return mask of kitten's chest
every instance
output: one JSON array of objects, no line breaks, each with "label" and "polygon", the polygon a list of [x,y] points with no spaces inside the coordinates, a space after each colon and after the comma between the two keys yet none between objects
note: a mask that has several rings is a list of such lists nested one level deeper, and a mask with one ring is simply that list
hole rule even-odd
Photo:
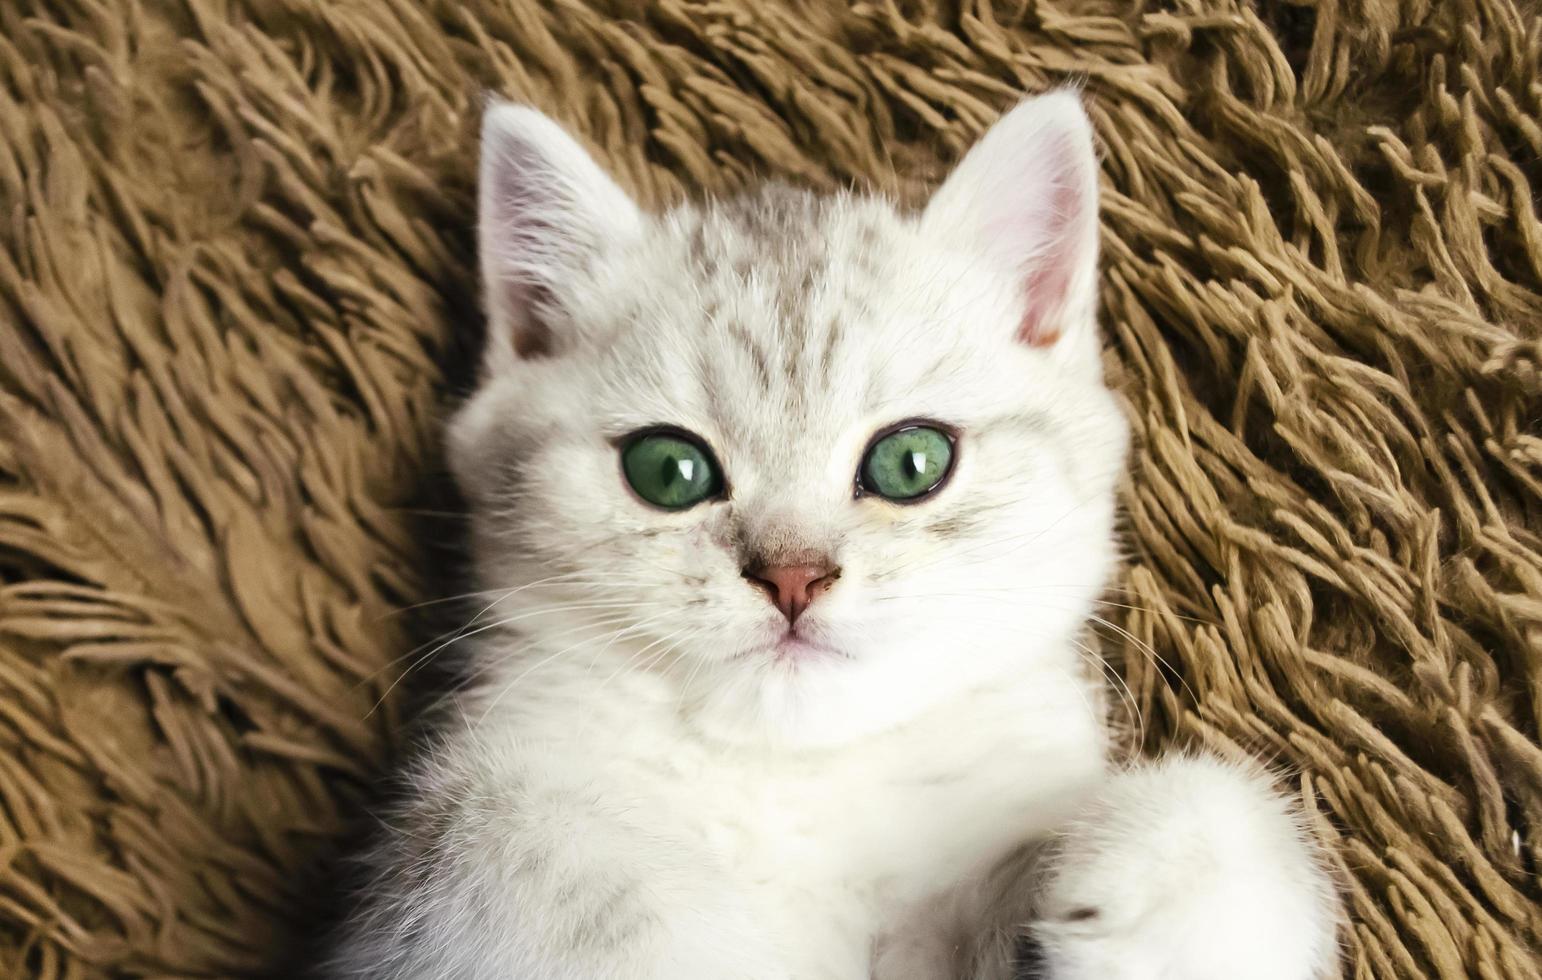
[{"label": "kitten's chest", "polygon": [[836,751],[793,755],[730,753],[702,758],[702,784],[695,793],[709,846],[728,864],[768,882],[800,878],[818,887],[837,886],[907,899],[935,888],[1056,825],[1102,772],[1105,735],[1086,693],[1068,685],[1038,688],[1024,685],[975,694],[904,729]]}]

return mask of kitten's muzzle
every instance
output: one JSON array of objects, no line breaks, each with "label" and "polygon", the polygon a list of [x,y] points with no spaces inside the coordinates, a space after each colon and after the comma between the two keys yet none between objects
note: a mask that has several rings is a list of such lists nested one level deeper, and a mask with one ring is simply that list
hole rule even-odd
[{"label": "kitten's muzzle", "polygon": [[789,624],[795,623],[804,610],[821,594],[829,589],[840,575],[840,569],[826,562],[811,564],[758,566],[744,568],[743,575],[751,584],[761,588],[788,620]]}]

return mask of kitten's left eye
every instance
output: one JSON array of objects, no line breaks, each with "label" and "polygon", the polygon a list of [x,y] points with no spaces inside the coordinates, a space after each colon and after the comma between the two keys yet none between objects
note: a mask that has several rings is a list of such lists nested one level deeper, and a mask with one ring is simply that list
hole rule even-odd
[{"label": "kitten's left eye", "polygon": [[722,493],[723,486],[720,471],[706,448],[688,434],[671,431],[652,431],[635,435],[624,446],[621,453],[622,468],[627,481],[638,496],[648,503],[666,510],[683,510]]},{"label": "kitten's left eye", "polygon": [[859,492],[871,492],[896,502],[915,501],[937,490],[950,476],[953,459],[953,438],[943,430],[927,425],[915,424],[902,427],[883,435],[872,443],[861,465],[858,481]]}]

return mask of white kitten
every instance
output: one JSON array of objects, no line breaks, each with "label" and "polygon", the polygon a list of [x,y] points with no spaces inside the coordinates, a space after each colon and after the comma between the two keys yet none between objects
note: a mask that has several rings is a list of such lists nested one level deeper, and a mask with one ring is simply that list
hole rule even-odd
[{"label": "white kitten", "polygon": [[1011,973],[989,936],[993,923],[1037,941],[1043,976],[1100,980],[1317,977],[1332,969],[1335,900],[1294,817],[1262,777],[1211,761],[1175,759],[1130,773],[1109,771],[1101,694],[1084,672],[1078,637],[1113,565],[1115,493],[1128,438],[1120,409],[1101,381],[1096,323],[1097,171],[1090,127],[1075,96],[1061,93],[1023,103],[987,134],[918,216],[864,196],[821,198],[775,187],[743,199],[646,215],[550,120],[528,109],[496,104],[484,119],[480,235],[490,332],[482,385],[450,427],[451,461],[473,508],[476,569],[491,602],[466,643],[476,681],[408,781],[411,796],[331,970],[335,976],[549,980],[930,980]]}]

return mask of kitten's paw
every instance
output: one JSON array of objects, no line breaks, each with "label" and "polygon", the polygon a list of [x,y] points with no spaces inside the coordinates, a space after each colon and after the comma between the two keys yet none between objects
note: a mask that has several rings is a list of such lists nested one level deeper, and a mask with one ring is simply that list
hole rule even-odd
[{"label": "kitten's paw", "polygon": [[1337,906],[1333,891],[1293,813],[1262,776],[1215,760],[1178,758],[1115,776],[1059,843],[1032,930],[1042,956],[1043,973],[1053,980],[1222,980],[1309,980],[1328,975],[1335,958],[1334,926]]}]

